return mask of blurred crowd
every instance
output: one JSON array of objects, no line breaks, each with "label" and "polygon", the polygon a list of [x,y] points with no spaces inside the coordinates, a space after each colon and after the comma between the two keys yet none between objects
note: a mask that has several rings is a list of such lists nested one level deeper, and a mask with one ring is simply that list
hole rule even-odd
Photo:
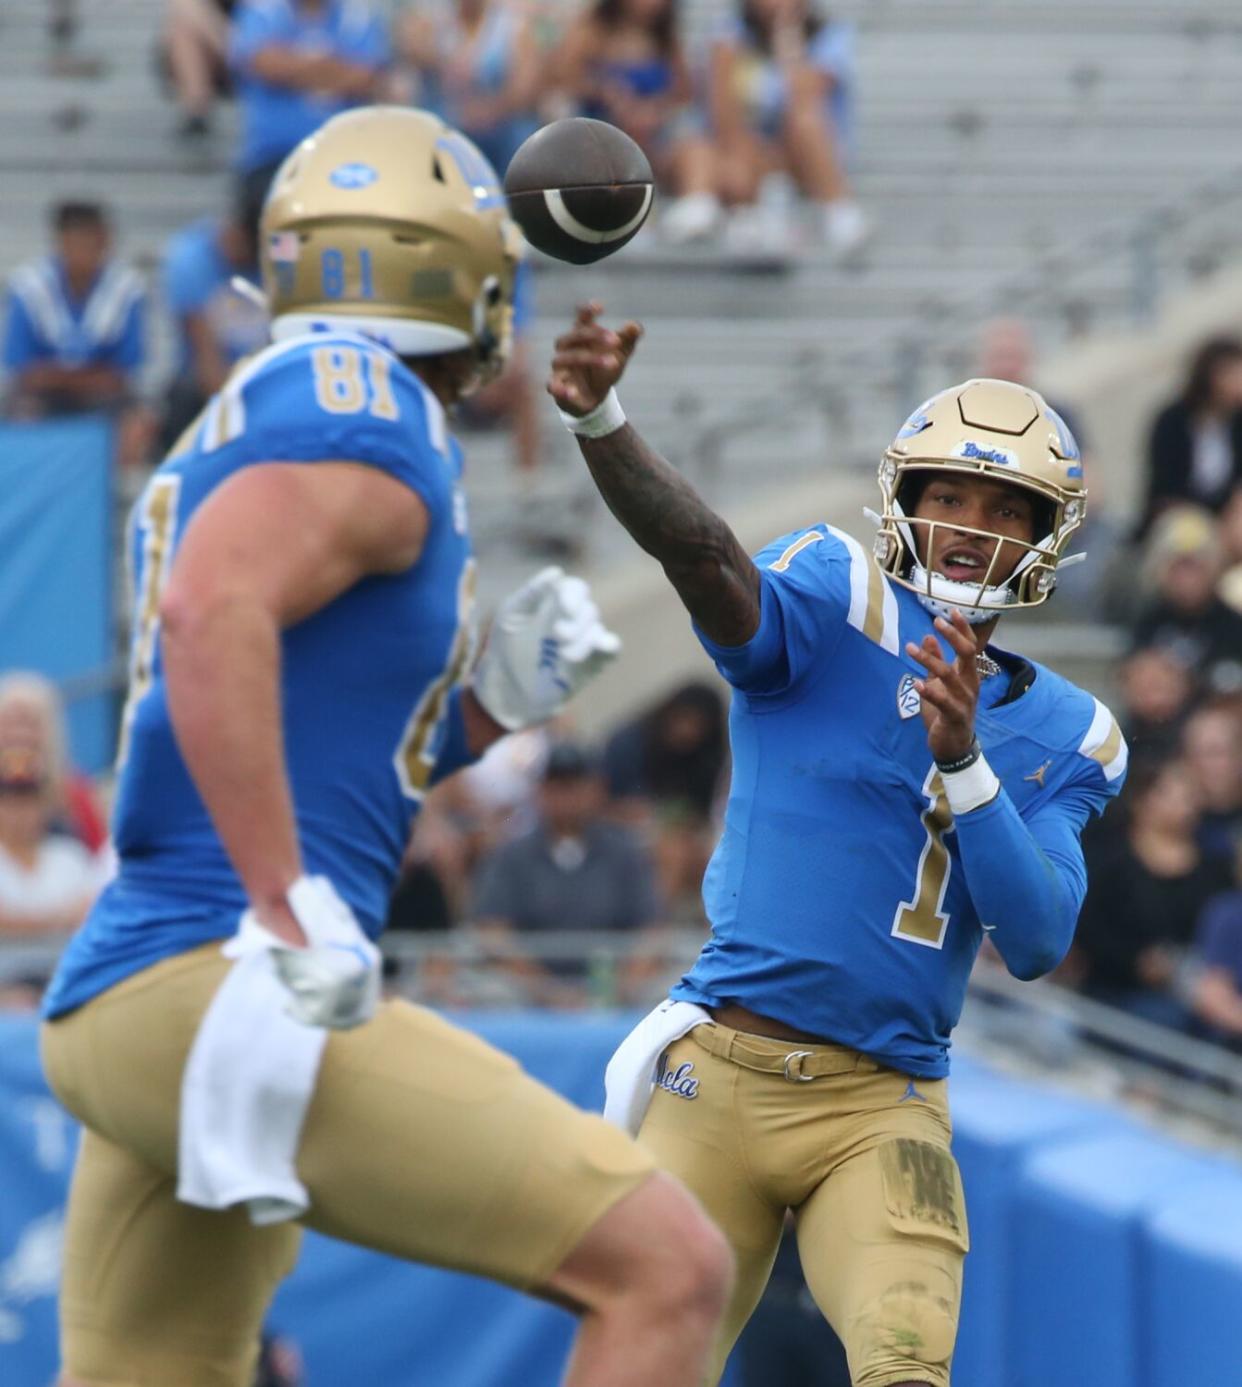
[{"label": "blurred crowd", "polygon": [[[853,61],[851,28],[816,15],[808,0],[746,0],[699,53],[685,51],[677,0],[601,0],[580,9],[515,0],[462,0],[380,7],[354,0],[169,0],[156,58],[180,112],[178,135],[193,146],[211,138],[216,105],[227,98],[239,107],[231,199],[180,229],[164,247],[156,299],[174,338],[169,383],[152,394],[150,305],[143,276],[114,256],[112,213],[98,202],[66,201],[51,208],[49,253],[10,276],[3,353],[7,416],[24,420],[104,411],[117,421],[117,453],[124,466],[152,461],[171,445],[239,359],[265,343],[266,323],[257,285],[258,218],[272,175],[290,149],[332,115],[363,102],[390,101],[429,107],[471,136],[501,174],[520,143],[546,120],[577,113],[609,121],[628,131],[647,153],[663,193],[657,234],[673,243],[719,238],[743,253],[784,254],[800,224],[838,253],[856,249],[869,228],[845,181]],[[525,339],[533,314],[531,274],[522,271],[515,303],[515,349],[507,374],[467,403],[466,426],[509,428],[516,466],[530,474],[539,458],[537,397]],[[790,217],[799,193],[808,216]]]},{"label": "blurred crowd", "polygon": [[[698,894],[727,785],[727,741],[723,696],[711,685],[691,683],[675,690],[594,748],[573,738],[569,724],[518,734],[498,744],[480,763],[431,792],[418,819],[390,906],[389,939],[421,935],[449,945],[419,956],[417,994],[440,1005],[503,1004],[563,1007],[642,1003],[668,986],[669,960],[693,957],[707,930]],[[34,967],[18,946],[61,942],[81,921],[112,867],[98,792],[66,763],[63,717],[55,687],[37,675],[16,672],[0,679],[0,943],[0,1005],[34,1006],[47,968],[44,957]]]},{"label": "blurred crowd", "polygon": [[850,195],[846,176],[853,74],[852,30],[816,11],[809,0],[740,0],[733,15],[692,48],[683,41],[680,0],[599,0],[579,7],[548,0],[401,0],[392,7],[340,0],[170,0],[160,55],[180,107],[182,137],[195,142],[209,135],[215,103],[231,94],[239,103],[242,134],[236,161],[242,174],[264,185],[288,149],[330,115],[360,101],[402,101],[433,109],[475,141],[502,175],[520,142],[547,120],[575,113],[605,120],[627,131],[642,147],[668,200],[662,231],[672,241],[696,240],[723,233],[746,249],[779,250],[791,227],[775,215],[774,179],[799,191],[818,213],[813,231],[837,251],[850,251],[864,239],[867,223]]},{"label": "blurred crowd", "polygon": [[1143,504],[1128,547],[1130,582],[1117,607],[1129,640],[1120,672],[1123,728],[1131,750],[1130,774],[1116,811],[1084,837],[1090,884],[1073,951],[1063,970],[1066,979],[1091,996],[1142,1017],[1242,1049],[1242,338],[1218,337],[1203,343],[1193,357],[1183,389],[1150,423]]}]

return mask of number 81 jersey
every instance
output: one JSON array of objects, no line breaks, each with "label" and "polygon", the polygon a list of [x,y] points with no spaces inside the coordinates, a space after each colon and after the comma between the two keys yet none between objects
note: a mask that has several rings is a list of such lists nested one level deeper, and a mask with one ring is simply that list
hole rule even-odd
[{"label": "number 81 jersey", "polygon": [[[889,582],[858,542],[825,524],[779,539],[755,559],[761,575],[761,621],[750,642],[723,648],[698,633],[735,692],[730,718],[733,770],[724,831],[704,880],[704,899],[713,932],[698,961],[672,995],[707,1006],[731,1001],[811,1034],[852,1047],[904,1072],[931,1078],[947,1074],[949,1043],[985,927],[1006,931],[1044,907],[1015,911],[1004,859],[1012,843],[983,812],[970,828],[972,881],[967,880],[959,840],[969,828],[955,825],[932,760],[914,681],[925,672],[904,650],[934,630],[931,616],[911,591]],[[1007,815],[1002,826],[1027,836],[1037,870],[1022,878],[1048,888],[1054,857],[1067,875],[1054,883],[1058,900],[1080,905],[1085,879],[1078,839],[1083,822],[1117,793],[1125,771],[1125,741],[1105,706],[1052,671],[996,650],[1007,672],[982,681],[976,733],[1019,822]],[[981,921],[971,890],[1007,916]]]},{"label": "number 81 jersey", "polygon": [[215,488],[244,467],[270,462],[346,461],[381,469],[416,491],[428,510],[429,526],[420,559],[403,574],[368,577],[281,635],[284,745],[305,871],[328,875],[371,935],[379,934],[416,808],[435,774],[452,690],[464,678],[473,654],[473,568],[460,483],[461,450],[447,432],[443,408],[421,381],[385,348],[352,333],[315,333],[278,343],[238,367],[152,478],[134,509],[129,537],[134,596],[129,695],[122,721],[113,835],[120,868],[65,955],[44,1006],[50,1016],[69,1010],[122,978],[160,959],[232,933],[247,901],[172,735],[160,652],[158,611],[162,589],[194,511]]}]

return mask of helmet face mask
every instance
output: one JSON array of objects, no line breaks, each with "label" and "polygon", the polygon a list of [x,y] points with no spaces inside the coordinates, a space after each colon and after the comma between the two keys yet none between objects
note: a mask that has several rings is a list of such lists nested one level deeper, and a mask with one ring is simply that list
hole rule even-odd
[{"label": "helmet face mask", "polygon": [[[1079,450],[1063,421],[1035,391],[1007,382],[975,379],[935,395],[911,415],[880,462],[879,478],[883,507],[875,548],[876,563],[896,581],[916,592],[926,607],[943,615],[957,607],[973,624],[986,621],[1011,608],[1038,605],[1050,597],[1072,536],[1085,518],[1086,496]],[[1031,502],[1035,525],[1030,539],[914,515],[922,490],[914,485],[939,475],[986,480],[1024,491]],[[946,530],[986,542],[991,557],[976,581],[952,580],[927,565],[927,557],[939,552],[939,535]],[[1018,549],[1017,561],[1006,561]]]},{"label": "helmet face mask", "polygon": [[261,223],[260,260],[275,340],[318,329],[352,329],[378,341],[400,356],[414,358],[470,351],[476,363],[469,387],[498,375],[511,350],[514,278],[523,253],[522,235],[509,217],[498,181],[486,159],[468,139],[429,113],[398,107],[367,107],[334,117],[291,152],[274,178]]}]

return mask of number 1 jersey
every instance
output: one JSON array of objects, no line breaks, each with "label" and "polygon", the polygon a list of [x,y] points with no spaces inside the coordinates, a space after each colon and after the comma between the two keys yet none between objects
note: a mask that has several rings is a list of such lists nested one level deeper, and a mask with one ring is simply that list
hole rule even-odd
[{"label": "number 1 jersey", "polygon": [[[748,644],[731,649],[699,637],[735,690],[730,719],[733,771],[723,835],[704,878],[704,900],[713,933],[696,963],[672,995],[708,1006],[734,1001],[757,1013],[855,1049],[910,1074],[935,1078],[947,1073],[950,1033],[959,1017],[970,972],[985,930],[1012,931],[1042,931],[1044,915],[1061,914],[1060,947],[1066,944],[1086,886],[1078,833],[1121,786],[1127,757],[1120,731],[1105,706],[1048,669],[996,651],[1005,672],[982,682],[976,733],[1003,789],[997,803],[953,821],[929,749],[914,682],[924,671],[904,650],[933,630],[931,615],[912,592],[888,580],[856,541],[825,524],[781,538],[760,554],[761,625]],[[1042,956],[1026,939],[1013,939],[1014,954]]]}]

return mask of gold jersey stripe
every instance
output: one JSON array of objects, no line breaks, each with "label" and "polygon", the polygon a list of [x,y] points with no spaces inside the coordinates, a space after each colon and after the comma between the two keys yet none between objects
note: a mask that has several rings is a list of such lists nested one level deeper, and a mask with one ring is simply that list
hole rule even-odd
[{"label": "gold jersey stripe", "polygon": [[867,601],[862,633],[877,644],[883,644],[884,626],[884,578],[875,560],[868,555],[867,564]]},{"label": "gold jersey stripe", "polygon": [[1121,748],[1122,740],[1122,733],[1120,727],[1114,718],[1110,717],[1110,724],[1108,733],[1101,745],[1088,754],[1103,767],[1109,766],[1117,756]]}]

